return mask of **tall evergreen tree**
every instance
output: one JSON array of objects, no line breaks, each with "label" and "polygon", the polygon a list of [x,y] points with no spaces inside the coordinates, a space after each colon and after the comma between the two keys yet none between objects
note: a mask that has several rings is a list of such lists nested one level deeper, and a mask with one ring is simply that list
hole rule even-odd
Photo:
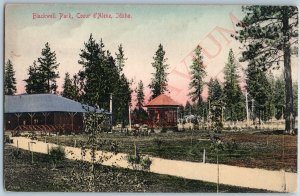
[{"label": "tall evergreen tree", "polygon": [[252,61],[257,66],[264,70],[266,70],[272,67],[277,68],[281,65],[283,60],[285,87],[285,129],[287,132],[291,132],[294,125],[293,93],[291,71],[291,55],[297,53],[298,33],[298,8],[295,6],[244,6],[243,11],[246,15],[238,25],[241,29],[236,37],[243,44],[245,49],[242,54],[243,58],[240,60],[247,61]]},{"label": "tall evergreen tree", "polygon": [[192,114],[192,106],[190,102],[188,101],[187,101],[184,108],[184,112],[187,116],[188,115]]},{"label": "tall evergreen tree", "polygon": [[79,74],[81,82],[83,85],[83,102],[92,105],[97,105],[103,107],[108,110],[109,106],[109,97],[112,92],[112,85],[107,78],[112,77],[107,73],[109,64],[114,63],[115,62],[110,62],[114,59],[109,59],[106,55],[107,51],[104,49],[104,45],[101,39],[99,45],[93,38],[92,33],[89,38],[88,42],[84,43],[84,49],[81,49],[79,64],[83,65],[83,70]]},{"label": "tall evergreen tree", "polygon": [[138,84],[137,91],[137,104],[136,104],[138,108],[142,108],[144,104],[145,95],[144,92],[144,86],[142,81],[140,80]]},{"label": "tall evergreen tree", "polygon": [[215,80],[211,78],[208,84],[208,99],[210,100],[210,104],[213,105],[215,103],[221,103],[222,101],[223,95],[223,91],[222,87],[217,79],[215,79]]},{"label": "tall evergreen tree", "polygon": [[215,80],[211,78],[208,84],[208,99],[210,103],[210,112],[211,116],[210,117],[212,121],[212,127],[214,130],[215,131],[219,132],[223,126],[223,111],[223,90],[218,80],[216,78]]},{"label": "tall evergreen tree", "polygon": [[13,95],[15,94],[17,90],[16,87],[16,83],[15,72],[13,66],[13,65],[10,59],[9,58],[5,65],[5,69],[4,84],[4,91],[5,95]]},{"label": "tall evergreen tree", "polygon": [[261,70],[256,66],[253,64],[249,64],[246,70],[246,78],[247,90],[251,98],[255,100],[256,106],[254,111],[256,115],[259,119],[259,123],[261,119],[267,120],[264,118],[267,116],[268,110],[267,110],[271,95],[271,86],[267,78],[266,73]]},{"label": "tall evergreen tree", "polygon": [[26,83],[25,88],[27,93],[30,94],[44,93],[46,92],[45,85],[45,79],[41,73],[36,63],[34,60],[33,65],[30,65],[27,71],[28,71],[28,78],[24,80]]},{"label": "tall evergreen tree", "polygon": [[131,94],[130,83],[124,74],[121,74],[119,81],[118,79],[118,84],[116,88],[114,89],[113,98],[113,115],[114,119],[113,120],[114,123],[121,123],[123,126],[128,123],[128,119],[129,107],[131,104]]},{"label": "tall evergreen tree", "polygon": [[59,65],[56,60],[56,55],[55,51],[52,52],[50,48],[49,43],[47,42],[44,49],[42,49],[41,55],[42,56],[38,58],[39,68],[39,70],[45,80],[44,86],[46,94],[47,93],[56,93],[57,87],[56,83],[56,79],[59,78],[59,74],[57,71]]},{"label": "tall evergreen tree", "polygon": [[228,58],[228,62],[225,64],[224,73],[224,101],[227,113],[229,114],[225,116],[229,116],[231,121],[241,120],[244,118],[243,113],[244,105],[242,92],[239,83],[239,79],[240,77],[237,72],[238,72],[238,67],[237,67],[232,49],[230,49]]},{"label": "tall evergreen tree", "polygon": [[72,80],[72,88],[73,100],[77,101],[82,102],[82,93],[81,95],[83,86],[80,82],[78,74],[74,74],[73,77],[74,78],[70,80]]},{"label": "tall evergreen tree", "polygon": [[275,80],[274,96],[275,110],[275,115],[276,119],[279,119],[284,118],[284,114],[285,100],[285,93],[284,82],[283,75]]},{"label": "tall evergreen tree", "polygon": [[270,70],[268,74],[266,74],[266,75],[268,82],[270,86],[269,98],[268,97],[267,106],[266,119],[270,119],[274,117],[275,117],[275,103],[274,98],[275,86],[275,82],[276,80],[272,72]]},{"label": "tall evergreen tree", "polygon": [[168,72],[167,74],[168,64],[166,64],[167,58],[165,58],[165,52],[162,45],[160,43],[156,52],[154,58],[153,56],[154,61],[152,64],[152,65],[155,69],[155,73],[152,73],[153,77],[149,86],[152,92],[150,99],[151,100],[167,91],[167,82],[168,82],[167,78]]},{"label": "tall evergreen tree", "polygon": [[75,98],[74,97],[73,83],[72,85],[73,82],[71,78],[70,79],[70,75],[67,71],[67,73],[65,73],[65,75],[63,87],[63,91],[61,95],[64,97],[71,99]]},{"label": "tall evergreen tree", "polygon": [[110,97],[112,94],[112,117],[113,123],[124,123],[128,122],[128,114],[129,106],[131,103],[131,94],[130,83],[122,72],[126,60],[122,45],[120,45],[116,54],[116,60],[111,54],[109,50],[105,50],[102,38],[98,44],[91,34],[88,41],[84,45],[84,49],[81,50],[79,63],[84,67],[79,73],[80,86],[82,86],[81,95],[83,102],[92,105],[96,105],[107,110],[110,108]]},{"label": "tall evergreen tree", "polygon": [[132,92],[130,88],[130,83],[129,81],[124,74],[123,71],[124,66],[127,59],[125,56],[125,53],[121,44],[120,44],[118,48],[118,52],[116,53],[115,64],[113,67],[111,75],[115,77],[116,82],[117,81],[113,91],[114,96],[113,101],[113,107],[115,108],[114,115],[115,116],[114,123],[120,123],[124,126],[128,121],[129,106],[131,105],[131,94]]},{"label": "tall evergreen tree", "polygon": [[298,116],[298,84],[296,81],[293,85],[293,99],[295,100],[294,103],[293,108],[294,106],[294,116]]},{"label": "tall evergreen tree", "polygon": [[124,65],[125,67],[125,61],[128,59],[126,58],[125,57],[122,44],[121,43],[118,47],[118,53],[116,53],[116,65],[118,69],[118,71],[120,74],[123,70]]},{"label": "tall evergreen tree", "polygon": [[189,84],[189,89],[190,91],[189,96],[190,96],[192,101],[195,102],[199,107],[202,101],[202,97],[201,96],[205,82],[204,81],[205,76],[207,75],[205,69],[203,62],[203,57],[201,53],[201,47],[199,46],[197,46],[194,52],[195,52],[195,54],[192,63],[190,67],[191,80]]},{"label": "tall evergreen tree", "polygon": [[148,115],[146,111],[143,108],[145,96],[144,91],[144,86],[142,81],[140,80],[138,84],[137,91],[136,90],[137,95],[136,100],[137,103],[135,108],[133,112],[133,115],[136,119],[137,123],[141,123],[145,120],[147,119]]}]

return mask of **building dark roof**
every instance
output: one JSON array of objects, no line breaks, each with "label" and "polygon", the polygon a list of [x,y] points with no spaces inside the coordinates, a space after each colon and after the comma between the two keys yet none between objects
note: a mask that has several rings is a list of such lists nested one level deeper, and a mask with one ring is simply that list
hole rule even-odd
[{"label": "building dark roof", "polygon": [[164,94],[162,94],[152,100],[147,104],[144,106],[147,107],[164,106],[171,106],[176,107],[181,105],[179,104],[171,98],[168,96]]},{"label": "building dark roof", "polygon": [[[4,103],[4,113],[13,113],[46,112],[75,112],[84,113],[88,110],[92,111],[95,107],[88,106],[67,98],[60,96],[52,94],[24,94],[22,95],[5,95]],[[95,111],[99,113],[104,111],[103,109],[98,109]],[[105,112],[108,114],[110,113]]]}]

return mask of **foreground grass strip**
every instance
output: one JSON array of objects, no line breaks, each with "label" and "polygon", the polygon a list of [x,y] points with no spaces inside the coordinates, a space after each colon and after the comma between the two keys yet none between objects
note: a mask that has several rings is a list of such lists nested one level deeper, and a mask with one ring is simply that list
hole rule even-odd
[{"label": "foreground grass strip", "polygon": [[[55,170],[49,160],[48,155],[44,154],[34,153],[34,163],[31,165],[31,156],[30,151],[20,150],[18,154],[16,148],[9,146],[5,146],[4,155],[4,167],[5,191],[28,191],[32,192],[43,191],[66,192],[72,191],[81,192],[87,191],[87,185],[85,180],[88,168],[90,164],[77,161],[64,160],[58,164]],[[101,165],[97,165],[96,169],[97,173],[96,180],[96,191],[99,192],[216,192],[218,186],[214,183],[211,183],[186,179],[165,175],[161,175],[143,171],[136,171],[125,169],[110,167]],[[237,187],[224,185],[219,186],[219,192],[238,192],[245,193],[270,192],[270,191]]]}]

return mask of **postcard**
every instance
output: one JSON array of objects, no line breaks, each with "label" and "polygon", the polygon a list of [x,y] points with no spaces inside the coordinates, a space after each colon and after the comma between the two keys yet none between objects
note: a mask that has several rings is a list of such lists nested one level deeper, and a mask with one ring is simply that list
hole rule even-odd
[{"label": "postcard", "polygon": [[4,87],[4,189],[10,192],[127,192],[262,193],[297,192],[298,78],[298,8],[294,6],[222,5],[200,5],[74,4],[5,4]]}]

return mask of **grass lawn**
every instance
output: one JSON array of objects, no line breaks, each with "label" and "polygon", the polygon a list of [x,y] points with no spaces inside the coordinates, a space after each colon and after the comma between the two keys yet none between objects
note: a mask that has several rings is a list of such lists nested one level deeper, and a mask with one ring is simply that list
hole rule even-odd
[{"label": "grass lawn", "polygon": [[[268,134],[256,134],[244,132],[222,132],[224,133],[216,135],[222,139],[224,149],[218,149],[219,159],[219,163],[224,164],[246,167],[261,168],[272,170],[279,170],[284,168],[287,171],[297,172],[297,136]],[[127,153],[133,153],[134,147],[134,143],[136,144],[140,153],[163,158],[177,160],[185,160],[189,161],[202,162],[204,148],[206,151],[206,163],[217,163],[217,152],[211,147],[212,143],[209,139],[209,132],[189,131],[191,132],[183,132],[151,134],[150,136],[129,136],[124,133],[102,133],[98,135],[99,149],[110,151],[117,149],[117,151]],[[38,137],[39,140],[56,143],[68,146],[74,146],[76,139],[76,148],[87,144],[87,135],[82,134],[73,136],[54,136]],[[235,148],[230,148],[226,147],[226,143],[233,143],[233,140],[236,144]]]},{"label": "grass lawn", "polygon": [[[6,191],[42,191],[67,192],[71,191],[84,192],[90,190],[89,171],[90,164],[76,161],[64,160],[57,164],[56,168],[54,169],[47,156],[49,155],[34,153],[34,164],[31,163],[31,156],[30,151],[20,150],[20,154],[16,154],[16,148],[6,145],[4,152],[4,176],[5,184],[4,186]],[[98,165],[95,167],[95,187],[94,191],[101,192],[188,192],[216,192],[218,186],[214,183],[211,183],[185,179],[164,175],[155,174],[142,171],[135,171],[127,169],[122,169]],[[219,185],[219,192],[268,192],[264,190],[260,190],[223,185]]]}]

